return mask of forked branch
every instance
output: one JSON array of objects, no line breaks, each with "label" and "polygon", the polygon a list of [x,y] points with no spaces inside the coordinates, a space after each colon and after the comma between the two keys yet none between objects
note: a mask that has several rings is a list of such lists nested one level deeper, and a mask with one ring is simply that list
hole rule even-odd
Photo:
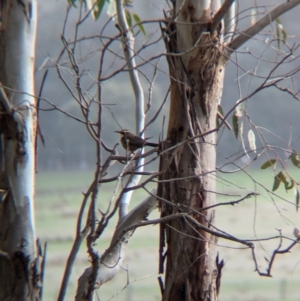
[{"label": "forked branch", "polygon": [[[94,288],[99,288],[101,285],[110,280],[117,274],[123,261],[128,243],[136,227],[135,225],[141,223],[157,206],[157,199],[150,194],[146,199],[128,213],[118,225],[116,229],[108,249],[104,252],[99,261],[100,264],[97,272],[95,286]],[[80,301],[85,299],[89,290],[90,278],[93,274],[93,267],[88,267],[78,281],[78,285],[76,294],[75,301]]]}]

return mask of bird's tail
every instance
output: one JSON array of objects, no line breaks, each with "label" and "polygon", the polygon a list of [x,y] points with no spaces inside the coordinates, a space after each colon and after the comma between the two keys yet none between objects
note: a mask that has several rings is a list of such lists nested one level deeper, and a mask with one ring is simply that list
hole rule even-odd
[{"label": "bird's tail", "polygon": [[146,146],[157,147],[160,145],[156,143],[146,142],[145,144]]}]

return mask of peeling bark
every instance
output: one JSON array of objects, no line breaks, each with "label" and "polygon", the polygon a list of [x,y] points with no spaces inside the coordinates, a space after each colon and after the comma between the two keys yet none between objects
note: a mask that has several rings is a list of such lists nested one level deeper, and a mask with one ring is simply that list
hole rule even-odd
[{"label": "peeling bark", "polygon": [[[168,136],[169,146],[179,145],[162,157],[161,168],[167,167],[167,171],[163,176],[163,180],[172,179],[172,181],[161,183],[158,191],[160,196],[173,204],[161,203],[162,216],[182,212],[189,212],[195,219],[208,228],[214,223],[214,210],[201,211],[201,209],[215,203],[216,134],[215,130],[216,126],[217,107],[222,93],[224,70],[224,60],[222,56],[222,51],[220,30],[222,23],[215,31],[210,32],[211,19],[213,15],[211,8],[205,10],[197,17],[197,9],[191,1],[185,1],[178,16],[178,20],[188,22],[194,22],[194,25],[177,24],[171,21],[168,25],[165,37],[166,45],[169,53],[182,53],[182,55],[168,57],[171,80],[171,103]],[[184,219],[177,219],[166,224],[161,232],[165,237],[167,248],[165,256],[166,260],[166,274],[163,300],[217,300],[219,277],[222,272],[217,270],[215,248],[216,238],[204,231],[197,230]],[[163,238],[160,246],[163,248]]]},{"label": "peeling bark", "polygon": [[0,77],[1,87],[0,104],[2,112],[0,122],[3,152],[2,156],[3,160],[1,189],[6,191],[5,196],[0,202],[0,251],[6,256],[0,256],[0,300],[40,300],[40,263],[37,256],[34,227],[34,191],[35,169],[35,155],[36,115],[34,93],[34,81],[33,77],[34,69],[35,42],[36,28],[36,2],[32,0],[20,1],[16,0],[6,1],[2,0],[0,8],[2,18],[0,40]]}]

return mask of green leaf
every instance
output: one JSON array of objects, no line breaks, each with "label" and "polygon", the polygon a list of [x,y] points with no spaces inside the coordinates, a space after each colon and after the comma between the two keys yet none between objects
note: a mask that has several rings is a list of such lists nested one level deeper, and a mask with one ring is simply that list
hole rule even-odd
[{"label": "green leaf", "polygon": [[76,2],[78,1],[85,4],[85,9],[87,6],[86,0],[67,0],[68,4],[75,7],[76,9],[77,7],[75,3]]},{"label": "green leaf", "polygon": [[218,105],[218,112],[223,116],[224,116],[223,107],[222,109],[221,105]]},{"label": "green leaf", "polygon": [[298,212],[299,205],[300,201],[300,197],[299,190],[297,189],[295,189],[296,201],[296,211]]},{"label": "green leaf", "polygon": [[97,0],[97,3],[95,7],[93,12],[95,20],[97,20],[101,14],[102,11],[104,7],[106,0]]},{"label": "green leaf", "polygon": [[[221,106],[219,104],[218,107],[218,111],[223,117],[224,115],[223,110]],[[218,116],[216,116],[216,122],[218,128],[220,124]]]},{"label": "green leaf", "polygon": [[298,167],[299,168],[300,168],[300,164],[299,155],[296,151],[292,151],[294,152],[290,155],[289,159],[290,158],[294,166]]},{"label": "green leaf", "polygon": [[76,0],[68,0],[68,4],[74,6],[76,9],[77,6],[75,4]]},{"label": "green leaf", "polygon": [[285,190],[288,191],[289,189],[289,182],[287,181],[285,175],[282,179],[282,181],[283,181],[285,186]]},{"label": "green leaf", "polygon": [[[141,20],[137,14],[134,14],[132,15],[136,23],[137,23],[141,22]],[[146,32],[144,28],[143,24],[138,24],[138,26],[142,33],[146,36]]]},{"label": "green leaf", "polygon": [[274,181],[272,190],[273,192],[278,189],[282,180],[282,176],[283,174],[284,173],[280,172],[274,177]]},{"label": "green leaf", "polygon": [[130,28],[132,25],[132,18],[130,12],[127,10],[125,10],[126,18],[127,23]]},{"label": "green leaf", "polygon": [[287,33],[286,30],[282,29],[282,37],[284,42],[286,42],[287,37]]},{"label": "green leaf", "polygon": [[285,42],[287,38],[287,33],[282,24],[279,18],[277,18],[276,20],[275,18],[276,26],[276,31],[277,45],[279,50],[280,48],[280,43],[282,39]]},{"label": "green leaf", "polygon": [[275,176],[272,190],[273,191],[277,190],[281,182],[283,182],[285,186],[286,191],[292,188],[291,185],[294,185],[293,182],[290,186],[289,183],[286,178],[286,176],[282,173],[284,172],[280,172]]},{"label": "green leaf", "polygon": [[280,45],[281,33],[282,23],[281,25],[280,20],[278,17],[275,21],[276,23],[276,31],[277,45],[278,49],[280,49]]},{"label": "green leaf", "polygon": [[238,122],[238,118],[236,114],[234,114],[232,118],[232,121],[234,133],[236,137],[237,138],[238,138],[239,128]]},{"label": "green leaf", "polygon": [[277,160],[275,159],[271,159],[262,164],[260,168],[263,169],[268,169],[266,168],[270,167],[275,164]]}]

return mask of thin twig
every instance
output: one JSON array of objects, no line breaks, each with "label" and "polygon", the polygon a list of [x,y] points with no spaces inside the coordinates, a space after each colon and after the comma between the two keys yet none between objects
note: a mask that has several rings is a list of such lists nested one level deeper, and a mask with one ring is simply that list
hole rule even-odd
[{"label": "thin twig", "polygon": [[300,0],[290,0],[278,6],[265,16],[253,25],[246,30],[241,32],[237,37],[227,44],[227,46],[229,50],[229,55],[244,44],[246,42],[268,25],[281,15],[286,12],[290,10],[294,7],[300,4]]}]

